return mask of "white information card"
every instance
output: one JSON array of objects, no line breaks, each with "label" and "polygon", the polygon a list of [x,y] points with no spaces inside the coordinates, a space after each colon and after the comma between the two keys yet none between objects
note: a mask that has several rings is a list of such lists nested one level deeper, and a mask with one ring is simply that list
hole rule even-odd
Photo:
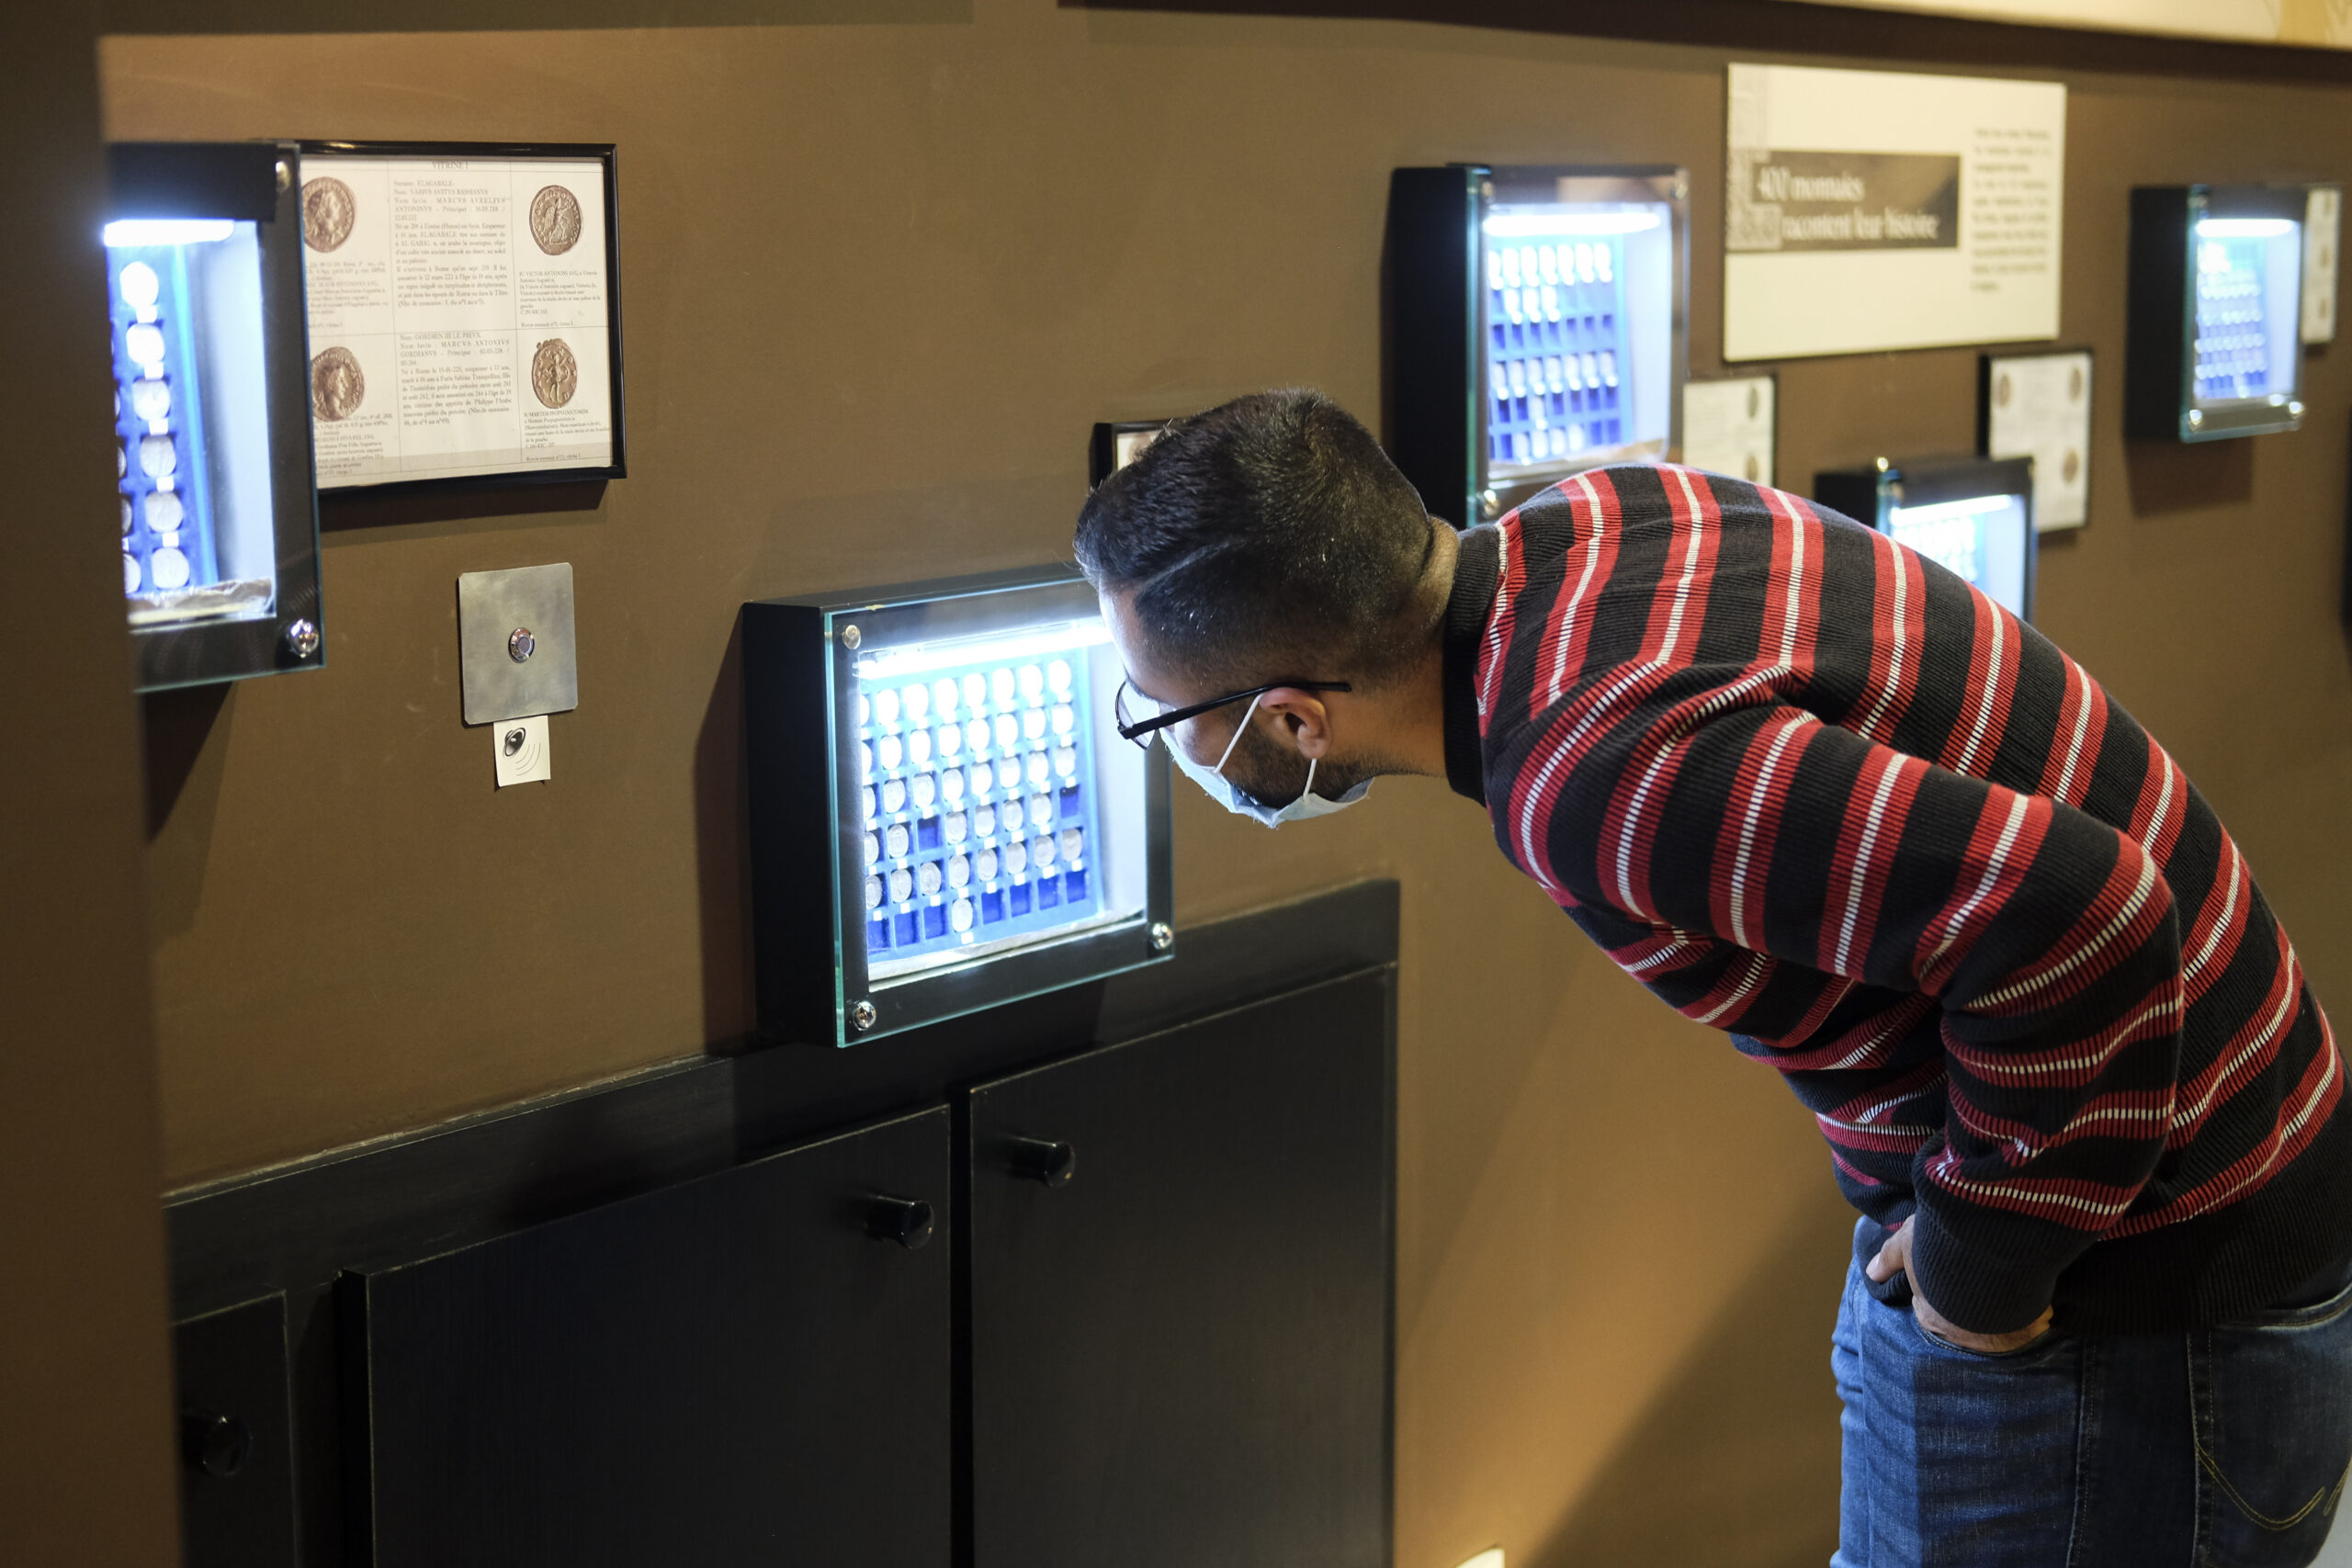
[{"label": "white information card", "polygon": [[1776,378],[1770,375],[1686,383],[1683,400],[1683,460],[1686,465],[1768,486],[1775,485]]},{"label": "white information card", "polygon": [[2088,517],[2093,355],[2087,351],[2010,356],[1989,355],[1985,364],[1984,420],[1985,456],[1997,458],[2030,457],[2035,460],[2034,520],[2037,532],[2084,526]]},{"label": "white information card", "polygon": [[1729,69],[1724,277],[1724,358],[1735,361],[2053,338],[2058,331],[2066,97],[2061,84],[1734,63]]},{"label": "white information card", "polygon": [[615,446],[605,164],[594,159],[495,159],[319,154],[304,157],[302,199],[315,457],[321,489],[520,472],[610,468]]}]

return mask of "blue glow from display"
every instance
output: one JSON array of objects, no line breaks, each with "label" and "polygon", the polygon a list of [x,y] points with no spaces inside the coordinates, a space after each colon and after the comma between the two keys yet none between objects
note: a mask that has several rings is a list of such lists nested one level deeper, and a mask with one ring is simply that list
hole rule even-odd
[{"label": "blue glow from display", "polygon": [[[143,597],[220,581],[204,435],[205,412],[197,373],[196,329],[186,249],[177,243],[116,245],[107,252],[120,474],[118,490],[127,515],[121,541],[127,594]],[[107,231],[150,232],[164,225],[110,223]],[[160,411],[160,417],[144,417],[142,408]]]},{"label": "blue glow from display", "polygon": [[1626,444],[1632,400],[1630,332],[1625,298],[1625,258],[1622,237],[1630,228],[1532,230],[1525,231],[1594,234],[1572,243],[1495,243],[1498,224],[1552,222],[1642,216],[1655,228],[1656,214],[1497,215],[1487,219],[1487,420],[1489,461],[1515,466],[1563,462]]}]

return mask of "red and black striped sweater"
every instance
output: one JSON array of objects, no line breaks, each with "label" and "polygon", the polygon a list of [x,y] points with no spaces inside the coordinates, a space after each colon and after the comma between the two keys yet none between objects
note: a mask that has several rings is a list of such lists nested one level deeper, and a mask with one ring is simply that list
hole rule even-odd
[{"label": "red and black striped sweater", "polygon": [[2273,1302],[2352,1247],[2352,1134],[2337,1111],[2345,1075],[2326,1021],[2237,849],[2177,765],[2077,664],[1959,578],[1868,528],[1788,494],[1679,467],[1628,467],[1580,474],[1464,539],[1445,637],[1449,778],[1488,807],[1499,844],[1617,963],[1684,1015],[1731,1032],[1739,1050],[1781,1070],[1818,1122],[1847,1197],[1881,1226],[1915,1218],[1915,1277],[1940,1311],[1972,1331],[2013,1330],[2054,1301],[2064,1324],[2103,1329],[2180,1327],[2223,1320]]}]

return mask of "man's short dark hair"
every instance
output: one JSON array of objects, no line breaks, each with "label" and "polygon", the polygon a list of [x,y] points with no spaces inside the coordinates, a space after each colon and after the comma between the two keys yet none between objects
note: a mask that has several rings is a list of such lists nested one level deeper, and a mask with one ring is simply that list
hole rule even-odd
[{"label": "man's short dark hair", "polygon": [[1374,686],[1404,672],[1423,648],[1436,614],[1422,592],[1434,536],[1419,498],[1363,424],[1317,390],[1287,389],[1252,394],[1174,423],[1133,462],[1103,480],[1080,510],[1075,541],[1077,559],[1098,591],[1126,594],[1157,652],[1191,674],[1238,686],[1270,680],[1346,678]]}]

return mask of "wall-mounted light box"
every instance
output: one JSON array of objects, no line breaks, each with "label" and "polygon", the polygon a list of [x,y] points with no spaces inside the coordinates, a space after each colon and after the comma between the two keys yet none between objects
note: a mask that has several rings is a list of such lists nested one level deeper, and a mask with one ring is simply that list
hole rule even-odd
[{"label": "wall-mounted light box", "polygon": [[291,144],[247,143],[119,143],[108,147],[107,217],[102,233],[109,303],[122,571],[140,690],[146,691],[317,667],[322,663],[320,569],[311,439],[299,198],[300,152]]},{"label": "wall-mounted light box", "polygon": [[2296,430],[2305,411],[2301,394],[2301,278],[2308,187],[2185,186],[2135,188],[2132,197],[2128,353],[2125,369],[2126,429],[2132,437],[2197,442]]},{"label": "wall-mounted light box", "polygon": [[1569,473],[1611,462],[1668,460],[1679,453],[1688,284],[1687,174],[1676,167],[1449,166],[1393,171],[1389,211],[1392,456],[1432,513],[1462,525],[1497,517]]},{"label": "wall-mounted light box", "polygon": [[1118,737],[1113,706],[1124,673],[1091,589],[1069,568],[1046,568],[860,592],[746,604],[743,612],[744,690],[758,1010],[763,1033],[845,1045],[1155,962],[1172,950],[1167,756]]},{"label": "wall-mounted light box", "polygon": [[1832,509],[1872,527],[1950,570],[2024,621],[2032,621],[2038,548],[2033,515],[2033,463],[2030,457],[1998,458],[1956,457],[1873,463],[1816,474],[1813,497]]}]

